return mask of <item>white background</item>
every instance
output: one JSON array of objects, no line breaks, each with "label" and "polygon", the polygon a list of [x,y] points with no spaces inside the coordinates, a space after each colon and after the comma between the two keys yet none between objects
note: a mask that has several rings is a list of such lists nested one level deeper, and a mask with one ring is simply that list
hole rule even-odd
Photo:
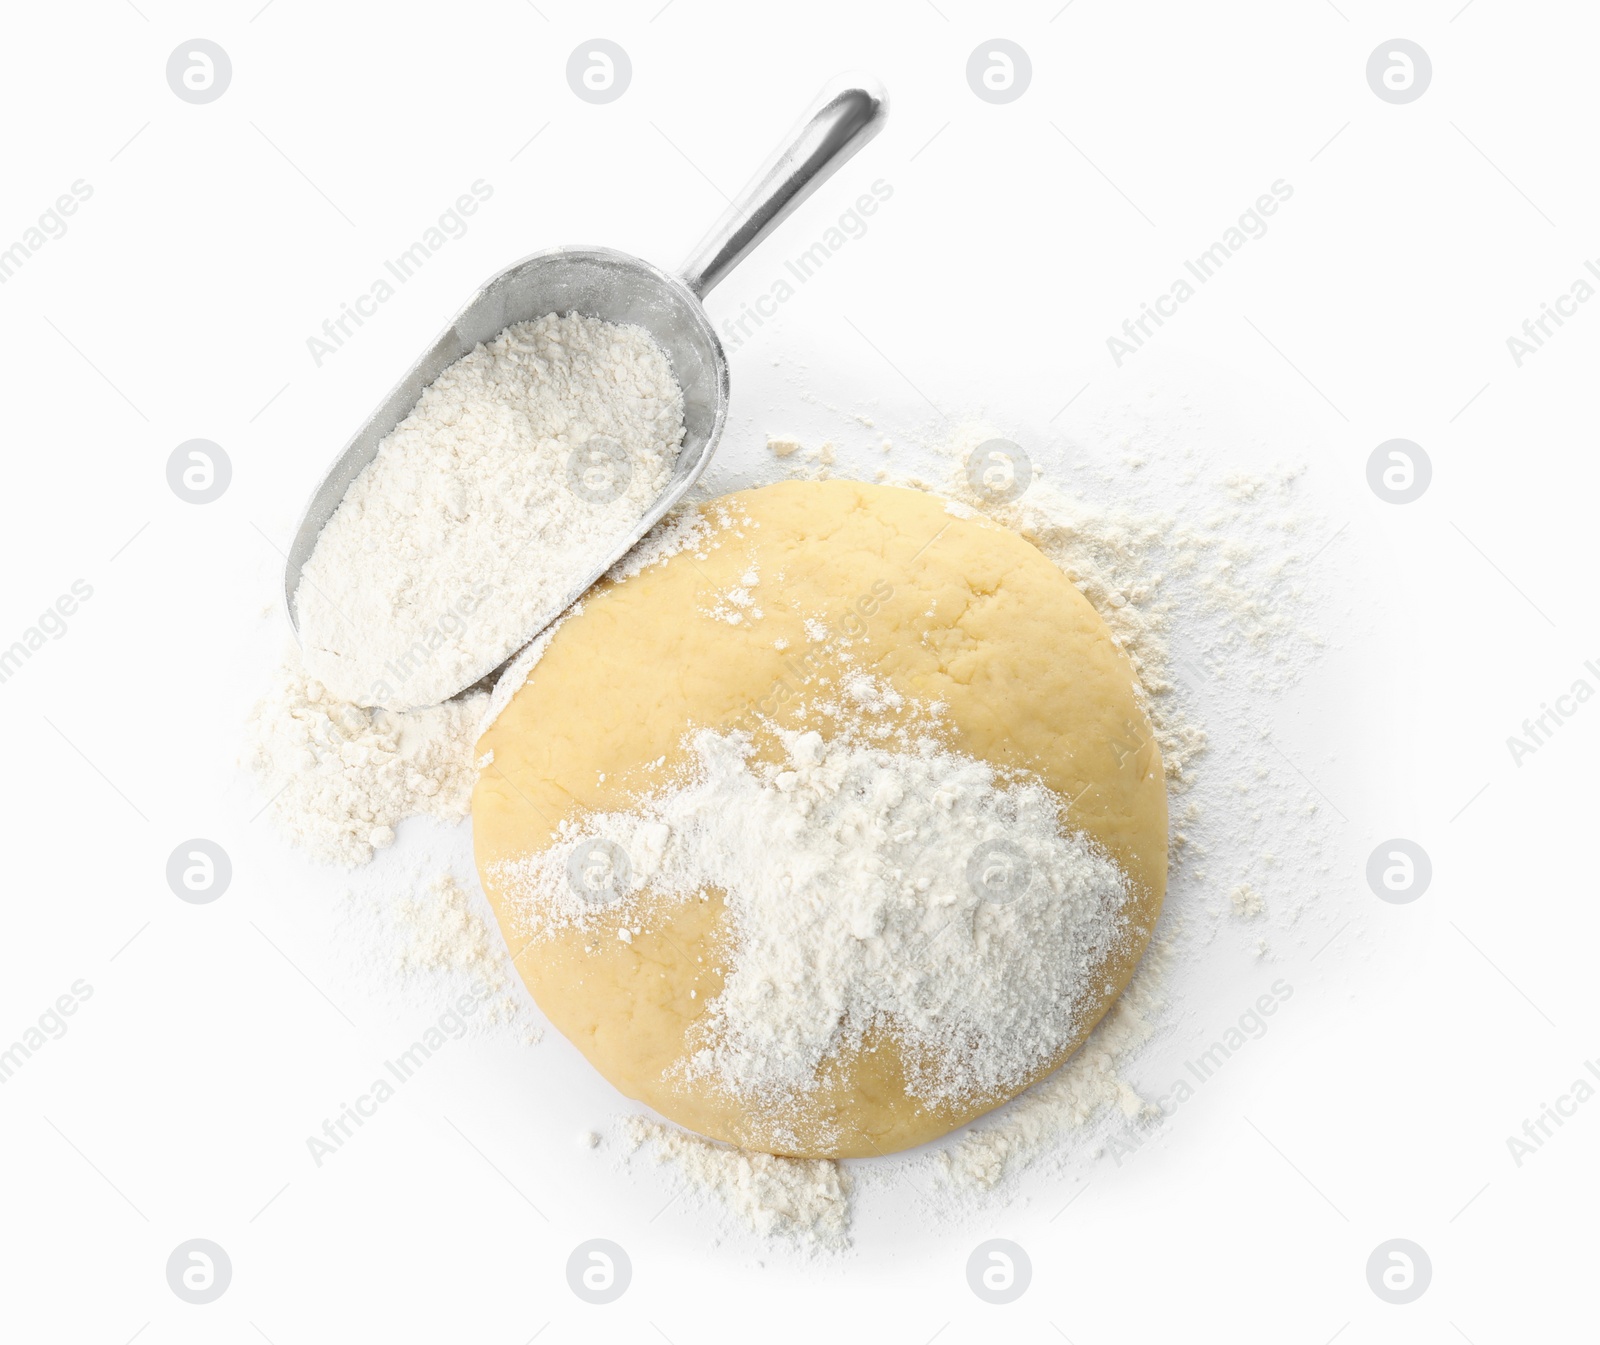
[{"label": "white background", "polygon": [[[0,691],[8,770],[0,1041],[13,1040],[80,977],[94,995],[0,1090],[0,1321],[7,1339],[80,1341],[587,1340],[1012,1340],[1515,1341],[1591,1329],[1598,1099],[1517,1168],[1505,1140],[1600,1056],[1593,981],[1593,703],[1518,768],[1504,740],[1600,657],[1593,602],[1593,379],[1600,305],[1589,305],[1518,369],[1505,341],[1600,253],[1592,159],[1597,23],[1585,6],[1296,0],[1249,4],[708,4],[228,4],[102,1],[9,12],[0,68],[6,147],[0,248],[81,178],[93,197],[0,288],[8,441],[0,638],[8,644],[78,578],[94,595]],[[1099,1160],[1067,1216],[1059,1182],[950,1226],[922,1216],[923,1192],[866,1206],[847,1257],[776,1256],[669,1198],[672,1179],[574,1148],[570,1136],[623,1110],[562,1040],[468,1039],[319,1171],[304,1140],[440,1010],[363,972],[342,876],[315,869],[275,839],[235,761],[244,717],[282,643],[279,555],[312,482],[342,442],[477,283],[523,253],[565,242],[597,242],[674,264],[830,73],[867,68],[892,91],[890,125],[711,298],[718,322],[757,295],[876,177],[895,188],[873,225],[733,358],[734,410],[714,480],[725,488],[758,470],[763,433],[835,425],[824,408],[874,406],[887,425],[983,411],[1005,424],[1043,426],[1074,394],[1113,399],[1171,375],[1272,410],[1284,453],[1310,461],[1345,581],[1346,635],[1290,697],[1259,708],[1340,815],[1340,861],[1318,929],[1339,938],[1313,968],[1228,962],[1212,1034],[1278,973],[1295,980],[1294,1005],[1134,1161]],[[1278,178],[1295,196],[1210,286],[1120,370],[1104,341]],[[479,177],[493,198],[342,350],[316,367],[305,341]],[[1413,905],[1378,903],[1361,875],[1369,850],[1402,835],[1432,855],[1433,886]],[[614,1306],[586,1306],[565,1285],[568,1251],[598,1235],[629,1249],[634,1283]],[[1034,1284],[1014,1306],[986,1306],[966,1287],[966,1256],[990,1235],[1028,1248]],[[225,846],[235,878],[215,905],[180,904],[163,878],[168,853],[195,835]],[[1425,445],[1435,479],[1414,505],[1381,503],[1364,479],[1372,447],[1397,435]],[[234,1281],[211,1306],[183,1304],[165,1283],[167,1253],[193,1236],[227,1248]],[[598,34],[628,50],[633,84],[610,106],[582,103],[565,83],[567,54]],[[1398,34],[1428,50],[1433,84],[1410,106],[1381,102],[1364,79],[1369,52]],[[167,489],[167,455],[195,436],[224,445],[235,475],[220,501],[194,507]],[[198,35],[228,50],[233,83],[212,105],[180,102],[164,79],[169,52]],[[1394,1236],[1421,1243],[1434,1264],[1428,1293],[1398,1308],[1367,1287],[1367,1254]],[[964,77],[969,53],[999,34],[1030,53],[1032,86],[1008,106],[981,102]],[[461,843],[417,825],[401,837],[414,853]]]}]

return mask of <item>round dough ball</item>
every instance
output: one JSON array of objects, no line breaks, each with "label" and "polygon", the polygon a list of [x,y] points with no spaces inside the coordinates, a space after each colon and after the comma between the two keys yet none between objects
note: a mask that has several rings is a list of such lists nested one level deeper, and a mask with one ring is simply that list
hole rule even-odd
[{"label": "round dough ball", "polygon": [[[1065,1062],[1126,986],[1159,915],[1167,868],[1167,807],[1162,762],[1126,656],[1092,606],[1061,572],[1022,537],[979,518],[960,518],[934,495],[847,481],[792,482],[737,493],[700,507],[710,536],[620,583],[603,583],[556,632],[525,683],[482,737],[478,752],[494,754],[474,789],[473,812],[477,864],[522,978],[548,1017],[620,1091],[694,1131],[744,1147],[808,1158],[881,1155],[932,1140],[999,1104]],[[906,1062],[891,1034],[871,1035],[861,1049],[829,1063],[798,1118],[780,1130],[706,1081],[677,1076],[695,1027],[719,992],[731,950],[721,898],[659,903],[632,941],[617,936],[623,917],[601,912],[598,930],[567,927],[532,937],[497,866],[550,848],[560,824],[597,812],[626,810],[638,792],[661,787],[689,755],[685,735],[693,728],[746,728],[767,760],[778,760],[773,728],[831,730],[809,703],[803,684],[847,659],[919,706],[940,702],[950,749],[1040,779],[1062,801],[1062,815],[1107,851],[1131,880],[1128,933],[1101,967],[1103,990],[1054,1058],[1006,1094],[931,1106],[908,1095]],[[754,568],[760,616],[727,604]]]}]

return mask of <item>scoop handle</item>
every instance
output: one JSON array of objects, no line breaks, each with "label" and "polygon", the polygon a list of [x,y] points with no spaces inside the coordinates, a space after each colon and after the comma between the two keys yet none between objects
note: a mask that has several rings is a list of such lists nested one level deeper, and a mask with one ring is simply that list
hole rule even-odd
[{"label": "scoop handle", "polygon": [[823,182],[882,128],[888,109],[887,91],[870,75],[851,73],[831,79],[768,161],[714,225],[679,270],[683,281],[702,300],[738,263]]}]

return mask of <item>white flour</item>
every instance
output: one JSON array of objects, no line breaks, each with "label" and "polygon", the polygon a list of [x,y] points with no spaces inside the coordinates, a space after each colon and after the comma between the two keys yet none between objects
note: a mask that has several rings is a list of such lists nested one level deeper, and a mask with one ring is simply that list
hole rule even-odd
[{"label": "white flour", "polygon": [[692,1198],[714,1197],[722,1202],[751,1232],[764,1237],[785,1236],[808,1248],[840,1250],[849,1245],[851,1178],[840,1164],[826,1160],[795,1160],[731,1148],[637,1114],[622,1119],[623,1139],[631,1152],[649,1144],[658,1163],[671,1163],[686,1182]]},{"label": "white flour", "polygon": [[289,650],[268,692],[249,716],[243,762],[254,775],[273,821],[290,841],[321,862],[355,866],[394,841],[396,825],[406,817],[426,813],[450,822],[466,817],[476,773],[471,756],[478,723],[488,698],[480,693],[407,715],[364,708],[339,699],[301,667],[297,652]]},{"label": "white flour", "polygon": [[[726,893],[732,949],[722,991],[711,1004],[688,1077],[707,1077],[778,1124],[826,1061],[848,1054],[870,1029],[890,1027],[907,1048],[908,1093],[928,1103],[971,1101],[1019,1086],[1077,1031],[1103,962],[1126,937],[1129,882],[1113,861],[1082,835],[1062,828],[1059,799],[1037,780],[1002,780],[989,764],[942,749],[930,739],[870,744],[865,732],[824,742],[817,732],[782,733],[787,759],[776,766],[751,761],[748,737],[702,730],[692,740],[695,760],[688,779],[638,802],[634,811],[586,817],[541,854],[506,865],[505,877],[531,927],[591,922],[597,912],[629,907],[636,893],[699,901],[708,885]],[[590,890],[570,880],[588,862],[614,863]],[[624,867],[606,858],[618,846],[627,857],[625,882],[614,881]]]},{"label": "white flour", "polygon": [[986,1191],[1000,1184],[1008,1175],[1032,1161],[1068,1133],[1089,1124],[1095,1117],[1111,1108],[1127,1121],[1148,1120],[1155,1110],[1122,1074],[1131,1055],[1151,1039],[1163,1003],[1157,990],[1172,950],[1168,941],[1152,942],[1133,980],[1084,1045],[1062,1068],[1008,1104],[961,1133],[954,1143],[938,1152],[932,1159],[943,1178],[959,1190]]},{"label": "white flour", "polygon": [[[447,872],[434,876],[416,893],[394,906],[394,918],[402,938],[398,961],[402,972],[418,970],[447,973],[480,984],[488,1022],[507,1022],[520,1016],[522,1002],[512,982],[512,970],[508,952],[496,928],[477,911],[471,894],[453,874]],[[536,1041],[540,1034],[536,1028],[529,1036]]]},{"label": "white flour", "polygon": [[555,314],[512,325],[444,370],[349,488],[305,565],[296,600],[307,667],[337,695],[355,704],[403,709],[431,705],[489,673],[557,612],[646,512],[671,476],[684,433],[682,395],[666,355],[643,328]]},{"label": "white flour", "polygon": [[1229,894],[1234,914],[1242,918],[1250,918],[1261,914],[1264,908],[1262,895],[1247,883],[1236,886]]}]

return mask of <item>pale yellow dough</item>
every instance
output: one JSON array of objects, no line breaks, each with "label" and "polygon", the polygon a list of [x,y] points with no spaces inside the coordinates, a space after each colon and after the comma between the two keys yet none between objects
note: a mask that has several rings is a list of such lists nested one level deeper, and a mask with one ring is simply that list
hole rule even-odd
[{"label": "pale yellow dough", "polygon": [[[847,665],[885,679],[917,707],[943,702],[950,747],[1001,766],[1032,771],[1060,796],[1068,823],[1098,839],[1129,875],[1136,891],[1131,936],[1104,967],[1105,995],[1039,1078],[1068,1059],[1128,982],[1159,914],[1167,870],[1167,803],[1161,759],[1127,659],[1092,606],[1057,568],[1021,537],[982,520],[957,518],[940,499],[916,491],[841,481],[791,482],[726,496],[704,510],[733,520],[702,543],[619,584],[602,585],[557,632],[526,683],[480,741],[479,753],[494,753],[473,794],[476,861],[521,975],[546,1015],[618,1089],[692,1130],[748,1148],[812,1157],[881,1155],[934,1139],[1007,1099],[1001,1095],[959,1108],[933,1109],[907,1097],[898,1043],[887,1034],[832,1067],[782,1142],[708,1083],[673,1080],[690,1029],[719,992],[728,950],[720,900],[660,903],[632,943],[616,937],[617,916],[596,932],[571,929],[530,942],[495,874],[495,864],[547,848],[559,823],[594,810],[626,809],[637,790],[659,786],[684,758],[683,737],[690,727],[749,728],[763,757],[777,758],[768,723],[832,731],[809,702],[819,683]],[[753,568],[760,577],[751,597],[761,616],[727,602]]]}]

